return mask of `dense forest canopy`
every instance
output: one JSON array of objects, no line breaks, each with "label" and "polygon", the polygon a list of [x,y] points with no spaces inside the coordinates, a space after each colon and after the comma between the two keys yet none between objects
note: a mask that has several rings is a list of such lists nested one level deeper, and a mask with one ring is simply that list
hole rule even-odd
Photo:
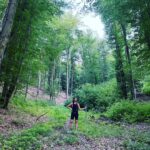
[{"label": "dense forest canopy", "polygon": [[[148,1],[124,1],[104,0],[88,1],[80,8],[80,12],[84,13],[92,11],[101,16],[105,26],[107,38],[101,39],[92,35],[92,31],[88,30],[85,32],[78,27],[82,25],[79,17],[66,11],[70,7],[66,1],[56,0],[47,1],[38,0],[24,1],[26,0],[16,1],[2,1],[0,5],[1,27],[1,32],[0,36],[1,42],[1,64],[0,71],[1,93],[1,105],[6,108],[12,96],[18,93],[19,91],[27,97],[29,87],[37,87],[37,97],[40,89],[42,89],[49,94],[51,101],[55,102],[55,97],[62,91],[66,92],[67,98],[71,95],[82,97],[77,91],[90,85],[93,86],[106,84],[113,85],[117,87],[115,96],[122,99],[135,99],[138,95],[138,93],[144,93],[149,94],[149,73],[150,67],[149,58],[150,40],[148,27],[150,22],[149,15],[149,9],[150,5]],[[6,20],[13,20],[13,26],[11,27],[10,23]],[[110,94],[113,89],[109,89]],[[10,31],[6,30],[9,26]]]}]

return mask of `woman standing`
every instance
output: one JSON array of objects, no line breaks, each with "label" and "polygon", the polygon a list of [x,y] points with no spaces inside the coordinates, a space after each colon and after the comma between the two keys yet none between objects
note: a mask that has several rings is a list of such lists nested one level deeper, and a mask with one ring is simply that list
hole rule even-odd
[{"label": "woman standing", "polygon": [[72,104],[71,102],[67,107],[72,110],[71,113],[70,121],[69,126],[71,129],[74,118],[75,120],[75,126],[77,130],[78,126],[78,119],[79,113],[78,115],[78,110],[81,110],[80,105],[77,101],[77,98],[73,98]]}]

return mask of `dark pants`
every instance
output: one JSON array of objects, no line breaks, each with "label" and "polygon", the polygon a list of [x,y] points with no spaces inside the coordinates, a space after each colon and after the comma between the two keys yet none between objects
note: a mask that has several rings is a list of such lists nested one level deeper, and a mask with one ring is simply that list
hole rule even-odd
[{"label": "dark pants", "polygon": [[74,120],[75,117],[75,120],[78,120],[78,112],[72,112],[71,115],[71,120]]}]

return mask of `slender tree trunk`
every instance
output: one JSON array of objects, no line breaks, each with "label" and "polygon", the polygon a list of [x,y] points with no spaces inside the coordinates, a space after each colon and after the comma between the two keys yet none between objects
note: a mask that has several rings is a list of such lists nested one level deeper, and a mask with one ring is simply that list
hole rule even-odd
[{"label": "slender tree trunk", "polygon": [[104,46],[103,47],[101,51],[101,55],[102,59],[101,57],[102,61],[102,76],[103,80],[102,78],[103,82],[107,81],[107,74],[108,72],[107,67],[108,69],[106,59],[106,54]]},{"label": "slender tree trunk", "polygon": [[9,88],[8,85],[7,81],[5,81],[4,84],[2,92],[2,95],[0,101],[1,106],[5,105],[4,104],[4,103],[8,89]]},{"label": "slender tree trunk", "polygon": [[61,61],[59,59],[58,64],[57,68],[58,66],[58,73],[57,74],[58,78],[57,76],[58,80],[58,84],[57,82],[58,86],[58,92],[59,94],[62,90],[61,85]]},{"label": "slender tree trunk", "polygon": [[54,82],[55,76],[54,78],[55,74],[55,66],[56,68],[55,64],[55,60],[52,64],[52,66],[50,66],[49,71],[48,79],[49,89],[50,100],[52,100],[53,102],[55,94],[54,91],[55,90],[54,87]]},{"label": "slender tree trunk", "polygon": [[29,84],[28,81],[27,81],[25,89],[25,96],[24,100],[26,100],[27,97]]},{"label": "slender tree trunk", "polygon": [[51,67],[49,67],[48,76],[48,88],[50,99],[51,101]]},{"label": "slender tree trunk", "polygon": [[122,23],[121,26],[123,34],[124,41],[125,47],[125,51],[128,65],[129,69],[128,73],[129,83],[128,81],[129,87],[129,88],[131,95],[131,99],[135,98],[134,97],[134,86],[132,73],[131,60],[130,55],[129,48],[127,40],[126,29],[124,25]]},{"label": "slender tree trunk", "polygon": [[54,82],[55,78],[55,74],[56,64],[55,59],[54,62],[53,66],[51,79],[52,85],[52,101],[54,102],[55,93],[55,89],[54,85],[55,83]]},{"label": "slender tree trunk", "polygon": [[36,98],[38,98],[40,89],[41,87],[41,72],[39,70],[38,75],[38,80],[37,89],[37,93]]},{"label": "slender tree trunk", "polygon": [[46,84],[47,72],[45,70],[43,77],[44,75],[43,80],[43,87],[45,90]]},{"label": "slender tree trunk", "polygon": [[116,73],[116,78],[117,80],[118,88],[120,92],[119,91],[120,96],[126,99],[127,99],[127,92],[126,85],[125,74],[123,69],[123,65],[121,53],[121,50],[116,37],[115,37],[116,51],[115,49],[116,59],[116,67],[115,65]]},{"label": "slender tree trunk", "polygon": [[75,58],[71,57],[71,79],[70,83],[71,82],[70,87],[70,91],[71,97],[73,92],[74,86],[74,76],[75,64],[73,59]]},{"label": "slender tree trunk", "polygon": [[70,49],[68,47],[67,54],[67,58],[66,71],[66,98],[68,98],[69,94],[69,79],[70,77],[69,72],[69,68],[70,62],[69,64],[70,60]]}]

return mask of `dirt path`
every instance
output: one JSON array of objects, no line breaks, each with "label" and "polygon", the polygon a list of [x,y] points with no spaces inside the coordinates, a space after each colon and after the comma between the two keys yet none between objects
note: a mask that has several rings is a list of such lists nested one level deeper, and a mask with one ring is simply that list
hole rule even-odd
[{"label": "dirt path", "polygon": [[[42,150],[125,150],[125,141],[129,140],[129,138],[133,140],[137,140],[137,142],[140,137],[139,136],[140,133],[144,133],[148,131],[150,131],[150,127],[149,124],[145,123],[141,123],[134,125],[130,125],[122,126],[126,129],[123,137],[122,135],[121,135],[117,137],[104,137],[92,138],[88,137],[77,131],[71,130],[72,131],[68,131],[65,129],[59,128],[61,129],[56,129],[55,132],[52,133],[50,137],[45,137],[42,139],[43,145]],[[137,137],[134,137],[134,135],[131,135],[136,131],[141,131],[137,133],[136,134]],[[136,149],[137,148],[133,149],[136,150]]]},{"label": "dirt path", "polygon": [[43,145],[42,150],[124,150],[123,144],[123,140],[118,138],[113,137],[107,138],[103,137],[99,138],[89,138],[77,132],[66,132],[63,130],[57,130],[50,136],[52,137],[47,137],[43,138]]}]

